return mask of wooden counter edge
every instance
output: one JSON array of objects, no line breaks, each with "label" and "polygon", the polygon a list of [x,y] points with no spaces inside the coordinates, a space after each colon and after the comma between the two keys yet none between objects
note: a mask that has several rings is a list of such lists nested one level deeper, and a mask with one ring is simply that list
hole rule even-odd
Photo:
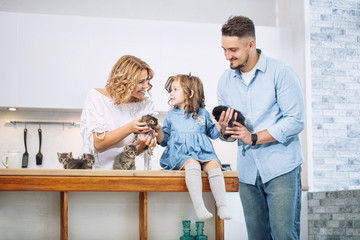
[{"label": "wooden counter edge", "polygon": [[[123,177],[110,176],[105,177],[101,176],[33,176],[15,175],[8,176],[0,175],[0,191],[56,191],[60,192],[65,191],[96,192],[187,192],[187,188],[185,182],[185,178],[177,177]],[[238,192],[239,182],[237,177],[225,177],[225,187],[228,192]],[[208,178],[202,178],[204,192],[210,191]]]},{"label": "wooden counter edge", "polygon": [[[108,177],[128,177],[132,176],[141,177],[185,177],[185,171],[177,171],[155,170],[90,170],[60,169],[0,169],[0,175],[15,176],[20,176],[18,175],[27,176],[101,176]],[[224,177],[238,177],[238,171],[223,171]],[[207,177],[206,173],[202,172],[202,177]]]}]

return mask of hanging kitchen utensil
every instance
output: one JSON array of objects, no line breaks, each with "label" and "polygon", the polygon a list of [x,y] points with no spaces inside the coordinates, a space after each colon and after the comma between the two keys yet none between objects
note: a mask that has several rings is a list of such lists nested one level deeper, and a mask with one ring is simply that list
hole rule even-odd
[{"label": "hanging kitchen utensil", "polygon": [[25,125],[24,134],[24,141],[25,151],[22,158],[22,168],[27,168],[28,164],[28,159],[29,155],[27,151],[27,141],[26,143],[27,137],[27,129]]},{"label": "hanging kitchen utensil", "polygon": [[40,165],[42,164],[43,156],[41,152],[42,136],[42,131],[40,125],[39,126],[38,132],[39,138],[39,151],[36,156],[36,165]]}]

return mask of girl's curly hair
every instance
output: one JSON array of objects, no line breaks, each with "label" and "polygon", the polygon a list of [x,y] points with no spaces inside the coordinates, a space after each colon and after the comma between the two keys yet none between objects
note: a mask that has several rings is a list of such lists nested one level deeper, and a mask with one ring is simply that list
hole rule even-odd
[{"label": "girl's curly hair", "polygon": [[[131,96],[131,94],[138,83],[138,79],[140,75],[142,70],[146,70],[148,74],[148,80],[152,79],[154,74],[153,70],[150,68],[148,64],[139,58],[129,55],[123,55],[117,62],[113,67],[105,87],[115,105],[119,105],[124,103],[137,102],[144,100],[145,99],[137,99]],[[149,88],[147,89],[148,93],[152,87],[149,81]]]},{"label": "girl's curly hair", "polygon": [[[193,118],[196,119],[199,111],[200,107],[204,108],[205,106],[205,99],[204,94],[203,85],[199,77],[188,75],[184,75],[180,74],[175,76],[170,76],[165,84],[165,88],[169,93],[172,91],[171,86],[174,81],[179,81],[184,93],[184,101],[185,103],[184,110],[187,118],[189,116],[189,112],[193,111]],[[191,91],[193,91],[193,95],[191,97]],[[178,108],[178,106],[174,106],[174,108]]]}]

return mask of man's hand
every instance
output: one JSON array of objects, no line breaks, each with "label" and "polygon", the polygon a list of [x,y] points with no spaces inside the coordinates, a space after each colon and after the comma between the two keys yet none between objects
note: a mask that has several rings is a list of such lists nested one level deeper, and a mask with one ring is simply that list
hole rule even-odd
[{"label": "man's hand", "polygon": [[243,141],[246,144],[251,145],[252,143],[251,138],[251,134],[245,126],[239,123],[234,121],[234,127],[231,128],[229,127],[226,128],[225,134],[231,134],[231,138],[235,139],[239,139]]}]

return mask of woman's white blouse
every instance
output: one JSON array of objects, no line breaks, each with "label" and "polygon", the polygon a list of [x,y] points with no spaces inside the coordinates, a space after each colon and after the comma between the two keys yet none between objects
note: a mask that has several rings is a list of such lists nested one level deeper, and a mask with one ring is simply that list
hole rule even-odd
[{"label": "woman's white blouse", "polygon": [[83,141],[83,144],[81,153],[93,153],[95,157],[94,169],[113,169],[113,164],[116,157],[118,155],[123,151],[123,147],[127,144],[131,144],[134,139],[134,134],[131,134],[118,143],[103,151],[97,151],[94,146],[93,132],[102,133],[119,128],[135,119],[147,114],[153,114],[154,110],[153,102],[148,98],[141,102],[122,104],[118,106],[114,105],[112,99],[100,93],[100,92],[92,88],[89,92],[86,98],[83,110],[81,116],[80,129]]}]

